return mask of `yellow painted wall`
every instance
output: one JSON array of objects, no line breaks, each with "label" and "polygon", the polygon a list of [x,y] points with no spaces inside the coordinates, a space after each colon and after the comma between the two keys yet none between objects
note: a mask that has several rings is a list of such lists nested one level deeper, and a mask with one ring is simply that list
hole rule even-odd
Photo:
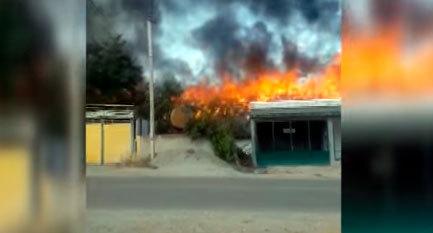
[{"label": "yellow painted wall", "polygon": [[121,162],[122,158],[129,156],[131,151],[130,130],[131,130],[130,123],[114,123],[112,124],[107,124],[103,127],[105,127],[105,143],[104,147],[105,157],[105,163],[109,164],[110,163],[116,163]]},{"label": "yellow painted wall", "polygon": [[86,163],[89,164],[100,164],[101,154],[101,131],[100,133],[101,128],[101,124],[99,123],[86,123]]},{"label": "yellow painted wall", "polygon": [[30,162],[29,151],[22,147],[12,147],[10,146],[6,148],[0,145],[0,185],[1,189],[0,194],[0,232],[2,232],[9,227],[16,226],[25,221],[26,221],[25,217],[28,216],[30,205],[30,173]]},{"label": "yellow painted wall", "polygon": [[[131,149],[131,131],[131,127],[130,123],[106,123],[104,126],[104,136],[105,140],[104,145],[104,154],[105,164],[119,163],[124,158],[130,155]],[[101,123],[86,123],[86,160],[87,164],[100,164],[101,160],[101,131]]]}]

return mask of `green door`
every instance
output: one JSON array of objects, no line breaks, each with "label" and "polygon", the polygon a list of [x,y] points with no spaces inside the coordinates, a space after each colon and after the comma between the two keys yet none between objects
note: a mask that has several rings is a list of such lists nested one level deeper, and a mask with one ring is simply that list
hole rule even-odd
[{"label": "green door", "polygon": [[280,165],[326,165],[330,163],[329,158],[329,151],[327,145],[327,138],[326,121],[322,120],[291,120],[293,121],[270,122],[256,122],[256,129],[257,140],[256,145],[256,152],[257,166],[262,167]]}]

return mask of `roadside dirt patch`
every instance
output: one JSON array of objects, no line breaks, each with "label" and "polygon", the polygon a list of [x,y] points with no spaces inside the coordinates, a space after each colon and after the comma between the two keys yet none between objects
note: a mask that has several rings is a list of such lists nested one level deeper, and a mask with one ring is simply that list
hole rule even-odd
[{"label": "roadside dirt patch", "polygon": [[156,142],[157,154],[158,154],[152,162],[152,164],[158,167],[158,172],[166,174],[199,176],[202,175],[235,175],[240,172],[233,169],[232,165],[229,164],[217,157],[213,152],[211,144],[206,140],[192,140],[184,135],[169,135],[167,136],[159,136]]},{"label": "roadside dirt patch", "polygon": [[263,170],[266,176],[281,177],[304,178],[324,178],[341,179],[341,165],[339,164],[329,166],[280,166],[270,167]]},{"label": "roadside dirt patch", "polygon": [[[154,211],[138,210],[121,210],[117,211],[109,210],[92,210],[87,212],[87,217],[86,232],[91,233],[113,232],[111,233],[136,232],[169,233],[197,232],[210,233],[233,232],[259,233],[266,232],[291,233],[336,233],[341,232],[340,227],[340,215],[327,213],[293,213],[289,211],[285,212],[259,211],[261,212],[221,211],[177,210]],[[116,218],[115,222],[111,221]]]}]

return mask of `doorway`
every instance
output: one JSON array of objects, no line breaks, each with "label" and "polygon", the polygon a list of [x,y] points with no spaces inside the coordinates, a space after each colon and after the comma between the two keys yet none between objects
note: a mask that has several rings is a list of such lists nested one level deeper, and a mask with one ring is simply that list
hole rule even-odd
[{"label": "doorway", "polygon": [[256,122],[256,128],[257,142],[255,150],[256,152],[257,166],[262,167],[272,165],[327,165],[330,163],[329,156],[327,124],[326,120],[287,120],[285,121],[260,121]]}]

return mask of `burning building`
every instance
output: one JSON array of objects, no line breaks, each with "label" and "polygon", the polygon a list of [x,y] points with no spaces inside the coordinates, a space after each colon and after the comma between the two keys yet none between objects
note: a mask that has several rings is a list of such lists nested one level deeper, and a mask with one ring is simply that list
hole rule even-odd
[{"label": "burning building", "polygon": [[252,155],[254,166],[261,167],[272,165],[326,165],[333,164],[340,160],[341,156],[341,101],[338,99],[319,99],[315,100],[296,100],[272,102],[250,102],[250,116],[252,148]]},{"label": "burning building", "polygon": [[194,118],[198,119],[207,117],[222,118],[244,117],[249,114],[251,123],[252,154],[253,164],[259,167],[274,165],[298,165],[305,164],[328,165],[340,160],[340,85],[340,69],[339,56],[337,56],[320,72],[312,74],[307,78],[299,77],[295,70],[281,71],[272,70],[258,74],[254,77],[247,77],[242,80],[237,80],[231,77],[223,77],[221,82],[217,85],[202,83],[187,88],[177,100],[182,104],[195,108]]}]

